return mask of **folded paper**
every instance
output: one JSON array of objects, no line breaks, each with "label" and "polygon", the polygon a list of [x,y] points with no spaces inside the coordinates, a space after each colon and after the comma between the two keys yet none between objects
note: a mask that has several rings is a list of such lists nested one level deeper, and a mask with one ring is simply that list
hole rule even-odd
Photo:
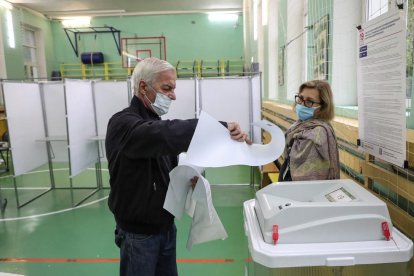
[{"label": "folded paper", "polygon": [[[187,153],[180,155],[179,161],[179,165],[170,172],[170,182],[166,197],[164,204],[164,208],[179,219],[186,213],[192,218],[192,223],[187,243],[187,247],[190,251],[193,245],[214,240],[227,238],[227,233],[213,205],[211,193],[210,184],[202,175],[205,167],[218,167],[234,165],[244,165],[257,166],[266,164],[271,162],[278,158],[282,153],[285,145],[285,139],[282,131],[275,125],[267,121],[263,120],[253,124],[264,129],[269,132],[272,138],[270,143],[265,145],[256,144],[250,145],[245,143],[232,140],[227,129],[222,124],[206,113],[202,112]],[[199,178],[193,191],[191,185],[191,180],[195,176]]]}]

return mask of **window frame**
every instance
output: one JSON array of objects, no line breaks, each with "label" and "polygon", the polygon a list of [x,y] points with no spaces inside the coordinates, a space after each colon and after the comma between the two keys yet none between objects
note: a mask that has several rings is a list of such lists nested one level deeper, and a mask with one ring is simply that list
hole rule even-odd
[{"label": "window frame", "polygon": [[[29,49],[31,52],[31,60],[29,61],[26,60],[25,55],[23,58],[23,63],[25,78],[30,79],[47,78],[46,66],[44,50],[43,31],[40,29],[30,25],[22,24],[22,31],[24,38],[22,41],[22,51],[24,56],[25,49]],[[33,32],[34,45],[26,44],[26,31]],[[35,59],[33,59],[32,53],[36,54],[35,55]],[[34,70],[37,73],[33,74]]]}]

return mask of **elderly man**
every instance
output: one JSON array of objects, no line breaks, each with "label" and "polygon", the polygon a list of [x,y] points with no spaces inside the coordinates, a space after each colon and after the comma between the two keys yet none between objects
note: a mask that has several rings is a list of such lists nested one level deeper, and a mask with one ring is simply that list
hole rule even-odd
[{"label": "elderly man", "polygon": [[[172,100],[175,100],[176,74],[174,67],[167,62],[156,58],[148,58],[139,62],[135,68],[131,79],[134,95],[129,107],[113,115],[108,124],[106,139],[106,148],[109,170],[111,188],[108,203],[110,209],[114,215],[116,223],[115,242],[120,249],[120,275],[177,275],[176,254],[176,229],[173,216],[163,208],[165,198],[169,183],[169,173],[177,164],[177,156],[182,152],[187,151],[198,121],[197,119],[181,120],[161,120],[160,116],[167,113]],[[243,142],[251,143],[246,134],[242,131],[237,123],[223,123],[228,129],[232,139]]]}]

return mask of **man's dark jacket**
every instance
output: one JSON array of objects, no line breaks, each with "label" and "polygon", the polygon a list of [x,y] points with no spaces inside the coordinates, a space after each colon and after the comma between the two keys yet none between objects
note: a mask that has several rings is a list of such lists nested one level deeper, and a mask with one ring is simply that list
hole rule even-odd
[{"label": "man's dark jacket", "polygon": [[116,222],[124,231],[142,234],[155,234],[164,232],[172,225],[174,218],[163,206],[169,182],[169,173],[177,164],[177,157],[179,153],[187,151],[198,121],[197,119],[183,120],[161,120],[159,116],[146,108],[138,98],[134,96],[129,107],[113,115],[108,124],[105,144],[109,170],[111,188],[108,203],[110,209],[114,215]]}]

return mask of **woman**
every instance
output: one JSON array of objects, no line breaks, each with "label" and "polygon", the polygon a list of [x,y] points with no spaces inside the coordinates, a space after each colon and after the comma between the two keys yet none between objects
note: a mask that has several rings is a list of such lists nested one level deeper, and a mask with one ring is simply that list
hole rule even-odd
[{"label": "woman", "polygon": [[336,136],[332,127],[329,122],[334,116],[334,106],[332,92],[330,86],[327,82],[319,80],[314,80],[303,83],[299,88],[299,92],[295,97],[295,103],[294,108],[299,119],[288,129],[285,135],[286,139],[286,145],[284,153],[285,160],[281,168],[279,176],[279,181],[321,180],[340,178],[340,168]]}]

